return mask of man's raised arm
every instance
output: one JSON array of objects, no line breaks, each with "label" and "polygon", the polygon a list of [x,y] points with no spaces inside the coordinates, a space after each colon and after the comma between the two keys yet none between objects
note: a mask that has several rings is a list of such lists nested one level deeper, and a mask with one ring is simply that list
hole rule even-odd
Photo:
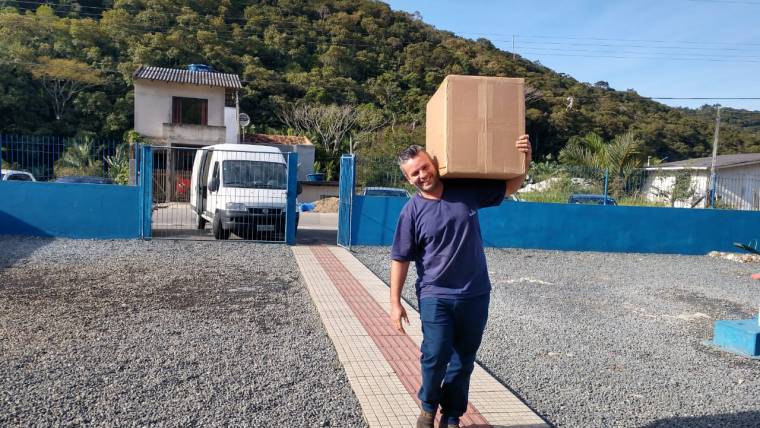
[{"label": "man's raised arm", "polygon": [[532,158],[532,149],[528,134],[519,137],[516,143],[518,151],[525,153],[525,169],[526,173],[520,176],[507,180],[506,181],[506,196],[516,193],[521,187],[527,175],[527,172],[530,166]]}]

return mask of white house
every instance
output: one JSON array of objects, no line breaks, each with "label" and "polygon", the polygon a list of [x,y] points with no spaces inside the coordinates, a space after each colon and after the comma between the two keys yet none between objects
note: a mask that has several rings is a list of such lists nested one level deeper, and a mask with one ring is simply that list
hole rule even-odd
[{"label": "white house", "polygon": [[[717,200],[716,205],[730,208],[748,210],[760,210],[760,153],[748,153],[746,154],[722,155],[716,157],[716,178],[715,191]],[[688,171],[694,196],[688,199],[676,201],[675,207],[697,207],[702,208],[706,206],[709,198],[710,181],[711,157],[706,157],[662,164],[645,168],[648,173],[642,192],[649,201],[667,201],[667,195],[671,194],[676,181],[676,173],[683,171]]]},{"label": "white house", "polygon": [[202,66],[193,66],[188,69],[176,69],[141,66],[133,73],[134,87],[134,130],[157,145],[190,147],[224,143],[238,143],[238,118],[237,91],[242,88],[238,75],[213,72]]}]

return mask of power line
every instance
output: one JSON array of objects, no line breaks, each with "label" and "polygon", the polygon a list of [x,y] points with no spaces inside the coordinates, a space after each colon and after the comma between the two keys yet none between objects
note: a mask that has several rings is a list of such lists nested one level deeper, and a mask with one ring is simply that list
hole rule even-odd
[{"label": "power line", "polygon": [[717,58],[697,58],[685,57],[663,56],[658,56],[604,55],[578,54],[571,54],[559,53],[562,52],[573,51],[566,49],[556,49],[561,52],[548,52],[535,49],[529,50],[520,51],[519,54],[524,57],[528,55],[557,56],[570,57],[593,58],[628,59],[626,60],[639,59],[651,59],[662,60],[685,61],[703,61],[708,62],[731,63],[741,62],[744,63],[760,63],[760,60],[747,60],[739,59],[729,60]]},{"label": "power line", "polygon": [[[721,101],[754,100],[760,100],[760,97],[728,97],[724,96],[710,97],[685,97],[645,96],[638,94],[634,94],[637,98],[653,100],[704,100]],[[594,96],[570,96],[576,100],[596,100],[604,98],[621,97],[629,96],[628,92],[620,91],[616,91],[615,94],[601,94]],[[557,99],[566,100],[569,95],[541,95],[539,99]],[[24,61],[15,61],[13,62],[4,62],[8,65],[16,65],[20,64],[27,65],[46,65],[41,63]],[[118,70],[106,68],[99,69],[99,71],[116,73],[121,74]]]},{"label": "power line", "polygon": [[725,4],[738,4],[749,5],[760,6],[760,2],[747,1],[737,0],[689,0],[687,1],[694,2],[710,3]]},{"label": "power line", "polygon": [[[722,46],[718,47],[690,46],[660,46],[654,45],[632,44],[591,43],[587,43],[571,41],[567,42],[536,41],[521,39],[516,39],[515,42],[520,46],[544,46],[548,45],[553,46],[576,46],[610,48],[621,48],[671,50],[695,50],[702,51],[706,50],[747,52],[760,52],[760,46],[757,48],[730,48]],[[491,39],[492,41],[511,42],[511,40],[501,39]]]},{"label": "power line", "polygon": [[634,39],[590,37],[584,37],[560,35],[550,36],[546,35],[524,34],[511,33],[513,34],[497,33],[460,32],[460,34],[481,35],[499,36],[507,38],[516,37],[518,40],[523,39],[536,39],[559,40],[582,40],[608,42],[643,43],[654,43],[652,44],[665,43],[690,44],[695,45],[731,45],[738,46],[742,45],[755,46],[760,46],[760,43],[750,43],[744,42],[740,43],[730,42],[702,41],[684,40],[672,39],[668,40],[650,39]]},{"label": "power line", "polygon": [[[640,59],[662,59],[665,57],[654,57],[623,55],[580,55],[560,53],[534,52],[540,50],[551,50],[549,49],[532,48],[536,51],[527,51],[522,54],[529,54],[599,58]],[[339,41],[329,40],[331,41],[297,41],[301,44],[328,46],[342,46],[353,47],[364,46],[377,48],[377,44],[372,44],[349,40]],[[221,41],[239,41],[241,37],[236,37],[234,33],[240,34],[240,31],[213,28],[203,29],[214,33],[215,38]],[[149,27],[134,23],[130,23],[126,26],[128,30],[141,31],[133,34],[137,36],[143,36],[145,31],[159,31],[169,29],[176,29],[176,27],[158,26]],[[684,98],[662,97],[643,97],[655,100],[685,100],[689,99],[716,100],[753,100],[756,98],[712,98],[698,97]],[[671,55],[666,58],[677,60],[692,61],[738,62],[704,56],[707,58],[675,57]],[[242,33],[243,37],[260,36],[261,34],[246,31]],[[122,74],[117,69],[99,68],[100,71]],[[605,52],[589,50],[569,50],[578,52],[601,53]],[[284,35],[302,35],[304,32],[292,33],[283,32]],[[741,62],[760,62],[748,60],[741,61],[742,57],[731,57],[726,58],[736,58]],[[569,49],[553,49],[553,51],[559,50],[564,53]],[[321,34],[322,37],[330,37],[330,34]],[[29,65],[39,65],[36,63],[25,63]],[[639,52],[627,52],[637,55]],[[39,19],[48,17],[35,17]],[[221,36],[226,33],[228,37]],[[38,2],[26,2],[30,3],[40,3]],[[49,17],[55,20],[56,17]],[[271,25],[267,28],[275,27]]]},{"label": "power line", "polygon": [[[699,49],[718,50],[722,51],[731,50],[740,52],[751,48],[706,47],[680,46],[618,45],[607,43],[550,42],[536,42],[529,39],[539,39],[556,40],[561,38],[550,36],[526,36],[519,40],[519,46],[527,45],[529,49],[520,51],[523,54],[549,56],[571,56],[585,58],[642,59],[718,62],[735,63],[733,62],[755,63],[759,56],[721,55],[717,53],[684,53],[622,51],[569,49],[561,46],[588,46],[593,47],[671,50]],[[355,48],[378,48],[377,44],[353,40],[333,41],[298,41],[302,44],[312,45],[341,46]],[[209,31],[214,32],[217,39],[223,41],[235,41],[240,39],[234,37],[233,31],[225,29],[214,28]],[[166,31],[177,27],[157,26],[144,26],[133,23],[129,24],[138,31]],[[266,28],[272,28],[286,35],[295,36],[301,35],[303,32],[290,32],[282,27],[282,22],[275,25],[269,23]],[[572,40],[634,41],[628,39],[579,38],[565,37]],[[19,0],[19,2],[31,4],[48,4],[40,1]],[[89,6],[88,8],[103,10],[118,10],[120,9]],[[545,48],[543,44],[554,45],[560,47],[556,49]],[[655,40],[650,40],[649,43],[666,43],[669,41]],[[220,17],[228,24],[235,25],[228,22],[232,17]],[[259,36],[259,34],[247,32],[245,36]],[[711,43],[709,42],[689,42],[685,41],[676,43]],[[180,16],[172,14],[162,13],[162,16]],[[236,18],[247,22],[248,18]],[[566,52],[585,53],[583,54],[570,54]],[[330,34],[322,34],[323,37],[330,37]]]},{"label": "power line", "polygon": [[[739,62],[751,63],[760,62],[755,60],[760,58],[756,56],[749,56],[689,53],[676,56],[682,54],[661,53],[668,56],[656,56],[660,52],[656,52],[651,56],[646,56],[647,52],[633,52],[619,51],[613,52],[601,50],[590,50],[559,48],[543,48],[539,46],[530,46],[528,50],[519,51],[521,55],[567,56],[591,58],[642,59],[697,61],[732,63]],[[313,46],[340,46],[354,48],[369,48],[382,49],[383,45],[354,40],[345,40],[339,41],[331,40],[317,41],[299,40],[298,43]],[[217,40],[231,42],[240,41],[241,37],[236,37],[237,33],[245,37],[258,36],[263,35],[256,32],[232,29],[204,28],[199,30],[212,32]],[[132,22],[128,24],[122,24],[122,29],[126,27],[134,31],[133,36],[144,36],[146,31],[153,32],[163,32],[181,29],[181,27],[170,27],[162,25],[144,25]],[[270,24],[267,28],[274,28],[282,34],[289,36],[302,36],[305,32],[291,32],[283,31]],[[331,38],[331,34],[319,34],[318,37]],[[587,54],[571,54],[565,52],[584,52]],[[35,17],[37,19],[44,19],[48,17]],[[18,16],[27,19],[23,14]],[[49,17],[51,19],[57,19],[57,17]],[[435,44],[435,41],[428,41]]]},{"label": "power line", "polygon": [[538,45],[536,46],[528,46],[527,49],[539,50],[558,51],[565,52],[569,51],[578,52],[604,53],[619,54],[634,54],[638,55],[643,54],[659,54],[671,56],[672,55],[685,55],[696,58],[700,57],[713,58],[742,59],[760,59],[760,56],[742,55],[734,55],[730,54],[726,55],[716,54],[703,54],[692,52],[685,53],[671,52],[634,51],[618,50],[612,50],[607,48],[595,49],[570,49],[566,47],[542,47],[542,45]]}]

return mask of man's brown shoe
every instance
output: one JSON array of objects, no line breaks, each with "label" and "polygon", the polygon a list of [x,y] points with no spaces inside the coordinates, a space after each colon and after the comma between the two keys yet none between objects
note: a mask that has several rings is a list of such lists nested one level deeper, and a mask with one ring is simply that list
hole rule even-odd
[{"label": "man's brown shoe", "polygon": [[417,419],[416,428],[434,428],[435,413],[426,412],[423,409]]}]

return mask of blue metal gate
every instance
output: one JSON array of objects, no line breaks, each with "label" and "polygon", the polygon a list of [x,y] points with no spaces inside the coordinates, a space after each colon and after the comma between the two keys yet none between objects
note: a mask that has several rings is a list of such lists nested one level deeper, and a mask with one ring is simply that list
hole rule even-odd
[{"label": "blue metal gate", "polygon": [[343,155],[340,160],[339,193],[338,226],[338,232],[337,241],[338,245],[350,249],[351,242],[352,208],[356,178],[355,159],[355,155]]}]

